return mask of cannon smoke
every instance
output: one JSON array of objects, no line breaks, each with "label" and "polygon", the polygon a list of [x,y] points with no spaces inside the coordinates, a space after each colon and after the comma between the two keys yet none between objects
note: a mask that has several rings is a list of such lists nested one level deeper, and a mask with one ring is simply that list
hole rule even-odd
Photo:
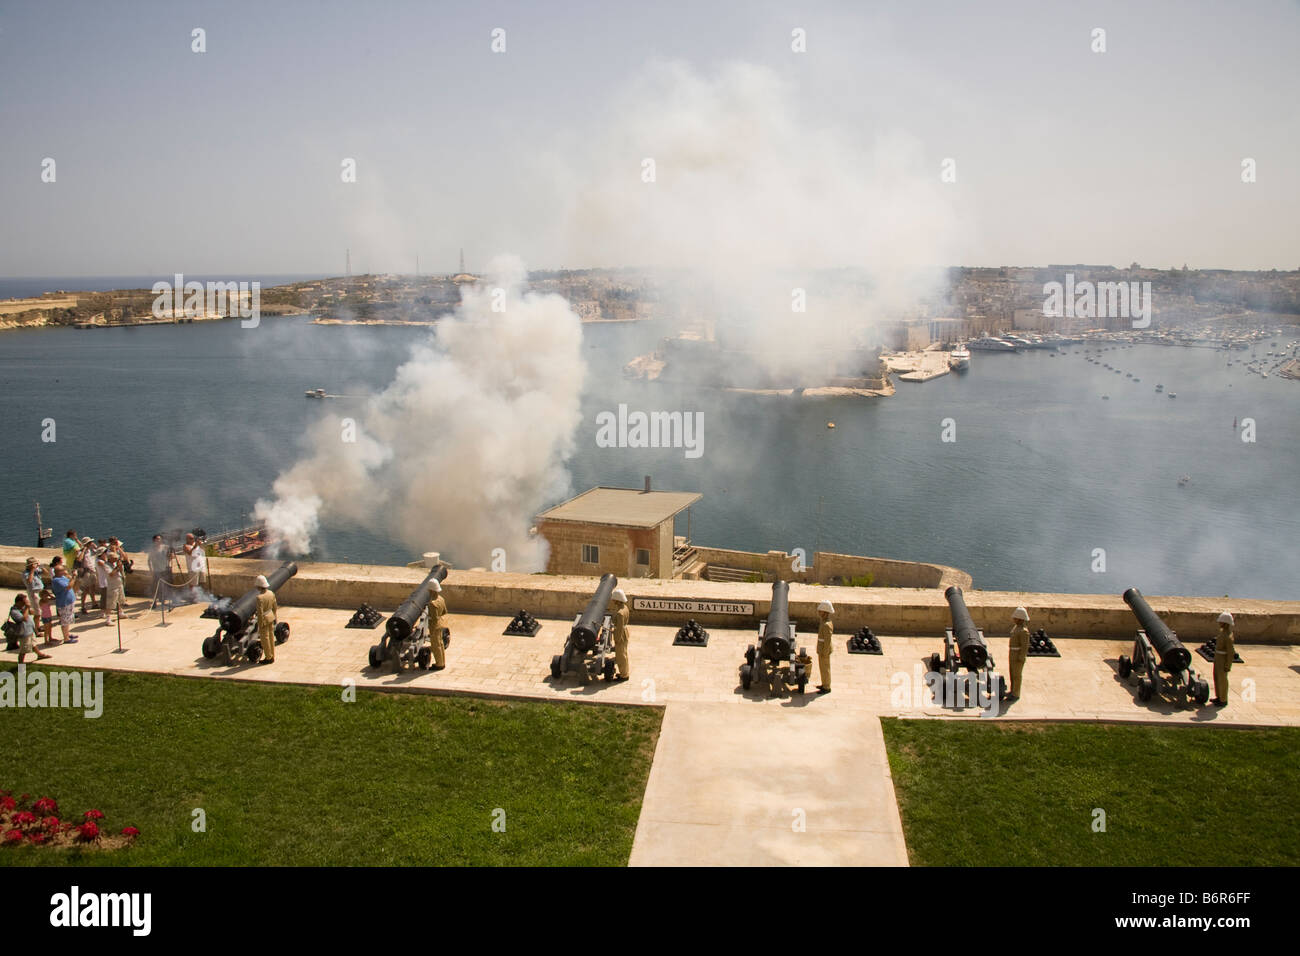
[{"label": "cannon smoke", "polygon": [[483,283],[463,287],[461,304],[437,322],[430,341],[417,347],[386,389],[368,399],[350,442],[342,418],[325,418],[308,435],[306,455],[276,479],[273,498],[258,501],[255,512],[298,554],[308,553],[322,521],[374,526],[416,553],[437,549],[463,565],[490,563],[495,548],[503,549],[508,570],[536,570],[545,566],[545,541],[527,534],[536,511],[570,490],[564,463],[571,454],[580,417],[579,400],[586,370],[582,357],[580,321],[562,297],[525,292],[525,269],[517,258],[496,259]]}]

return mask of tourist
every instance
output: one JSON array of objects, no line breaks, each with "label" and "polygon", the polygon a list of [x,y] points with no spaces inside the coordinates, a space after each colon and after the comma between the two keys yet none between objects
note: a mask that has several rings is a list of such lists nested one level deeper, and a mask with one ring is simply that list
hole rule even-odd
[{"label": "tourist", "polygon": [[106,582],[104,608],[104,620],[107,625],[111,613],[116,613],[119,625],[124,614],[125,603],[124,582],[125,569],[123,552],[110,546],[105,556]]},{"label": "tourist", "polygon": [[39,595],[39,605],[43,638],[44,642],[48,644],[52,641],[54,610],[54,593],[48,588],[44,588]]},{"label": "tourist", "polygon": [[55,600],[55,607],[65,643],[75,643],[77,638],[71,633],[77,596],[74,586],[63,563],[62,557],[56,557],[51,568],[52,578],[50,584]]},{"label": "tourist", "polygon": [[100,597],[99,606],[106,621],[108,617],[107,606],[107,597],[109,566],[108,562],[109,550],[106,539],[100,539],[96,549],[95,567],[96,583]]},{"label": "tourist", "polygon": [[81,546],[75,529],[69,529],[62,543],[62,554],[65,567],[70,568],[74,567],[76,562],[77,554]]},{"label": "tourist", "polygon": [[88,612],[86,605],[87,598],[91,600],[93,609],[98,605],[98,577],[96,569],[96,551],[91,537],[87,537],[82,540],[82,545],[78,553],[79,558],[76,567],[76,578],[81,597],[81,612],[84,616]]},{"label": "tourist", "polygon": [[44,576],[46,572],[35,557],[27,557],[25,569],[22,576],[30,607],[35,607],[37,598],[40,592],[44,587]]},{"label": "tourist", "polygon": [[171,584],[170,569],[170,550],[163,541],[161,534],[154,534],[148,556],[148,563],[151,576],[150,587],[151,598],[150,611],[161,596],[165,607],[166,595],[161,586]]},{"label": "tourist", "polygon": [[48,659],[51,655],[41,652],[35,645],[35,627],[32,614],[32,610],[26,593],[20,593],[15,596],[14,604],[9,613],[12,628],[17,629],[19,642],[18,653],[18,663],[22,665],[26,654],[35,652],[37,659]]},{"label": "tourist", "polygon": [[198,599],[197,591],[204,587],[203,577],[207,569],[206,558],[203,542],[197,540],[192,533],[187,533],[184,549],[186,555],[188,570],[193,579],[190,589],[190,600],[194,601]]}]

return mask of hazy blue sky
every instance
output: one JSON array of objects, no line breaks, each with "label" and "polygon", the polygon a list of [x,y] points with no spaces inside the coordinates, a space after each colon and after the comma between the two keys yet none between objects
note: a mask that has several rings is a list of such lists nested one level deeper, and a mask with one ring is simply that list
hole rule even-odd
[{"label": "hazy blue sky", "polygon": [[[756,142],[761,151],[788,130],[778,182],[800,181],[833,198],[855,168],[852,150],[861,148],[873,198],[890,194],[893,176],[924,184],[926,206],[915,257],[942,265],[1070,262],[1288,269],[1300,268],[1300,10],[1295,3],[729,3],[689,2],[405,3],[0,2],[0,275],[341,272],[350,246],[354,271],[414,271],[450,271],[462,245],[472,270],[499,252],[516,252],[533,268],[609,264],[611,256],[636,260],[636,210],[629,209],[605,247],[600,216],[573,205],[616,175],[636,184],[641,157],[655,155],[665,189],[684,160],[680,142],[656,156],[659,112],[674,93],[643,78],[666,61],[690,79],[672,90],[720,95],[699,117],[701,142],[732,142],[724,108],[736,90],[717,79],[731,65],[752,64],[764,91],[773,83],[787,102]],[[871,228],[886,243],[920,193],[909,190]],[[835,163],[820,166],[823,133],[842,147]],[[339,181],[345,156],[359,164],[356,184]],[[791,30],[807,30],[807,53],[791,52]],[[1241,161],[1256,159],[1258,182],[1242,184]],[[940,184],[940,163],[956,160],[957,182]],[[1092,28],[1106,29],[1106,53],[1090,51]],[[491,52],[491,30],[506,29],[506,53]],[[205,28],[207,53],[190,51],[194,27]],[[676,129],[692,122],[688,104],[674,104]],[[40,181],[45,157],[57,161],[56,183]],[[745,161],[724,153],[743,185]],[[890,162],[866,160],[884,142]],[[742,142],[753,124],[744,119],[734,133]]]}]

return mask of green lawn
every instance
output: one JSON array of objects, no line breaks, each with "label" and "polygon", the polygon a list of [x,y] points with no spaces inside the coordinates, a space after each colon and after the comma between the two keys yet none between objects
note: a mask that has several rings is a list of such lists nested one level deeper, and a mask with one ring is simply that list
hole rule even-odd
[{"label": "green lawn", "polygon": [[[885,719],[882,724],[912,865],[1006,866],[1011,865],[1186,865],[1247,866],[1300,864],[1300,829],[1297,824],[1300,789],[1300,728],[1240,729],[1099,724],[1004,723]],[[1094,808],[1105,810],[1106,832],[1093,832]]]},{"label": "green lawn", "polygon": [[[0,848],[0,863],[44,863],[170,865],[554,865],[626,865],[662,716],[660,709],[358,692],[356,702],[342,702],[342,688],[308,688],[108,672],[104,682],[104,713],[88,720],[78,710],[6,709],[0,713],[5,739],[0,757],[0,789],[55,798],[66,820],[94,807],[103,811],[108,833],[133,824],[142,832],[134,847],[114,852],[51,851],[38,847]],[[192,810],[205,810],[207,831],[192,831]],[[505,832],[493,832],[495,809],[504,809]]]}]

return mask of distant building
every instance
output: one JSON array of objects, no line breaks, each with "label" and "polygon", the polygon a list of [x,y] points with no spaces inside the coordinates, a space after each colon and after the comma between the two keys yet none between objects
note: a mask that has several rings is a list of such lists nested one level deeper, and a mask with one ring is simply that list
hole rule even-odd
[{"label": "distant building", "polygon": [[963,342],[970,339],[970,322],[963,318],[934,318],[929,320],[929,337],[932,342],[950,343]]},{"label": "distant building", "polygon": [[610,572],[622,578],[649,577],[667,579],[677,577],[690,550],[689,537],[674,536],[675,517],[702,498],[699,493],[651,491],[649,477],[644,489],[595,487],[536,516],[538,531],[550,545],[547,573],[599,576]]}]

